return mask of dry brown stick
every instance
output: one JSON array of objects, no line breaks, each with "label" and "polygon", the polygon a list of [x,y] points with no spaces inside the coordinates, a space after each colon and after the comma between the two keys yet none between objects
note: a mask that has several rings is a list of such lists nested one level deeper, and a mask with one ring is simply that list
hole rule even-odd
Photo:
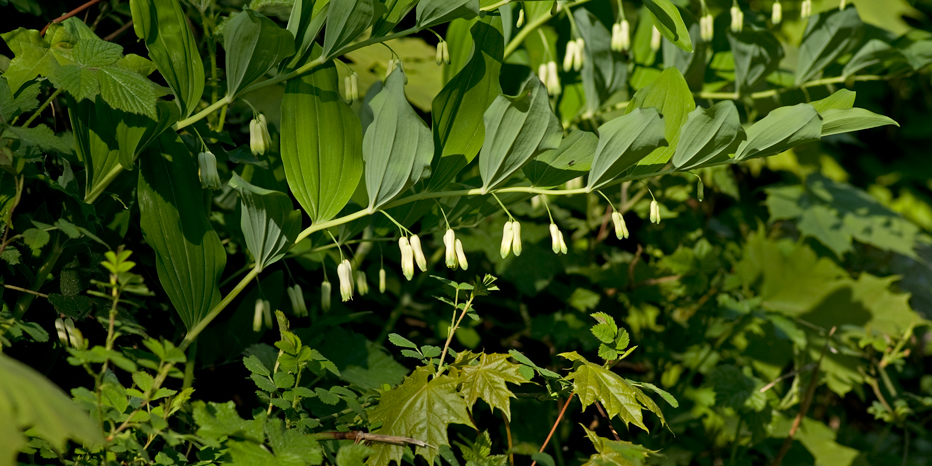
[{"label": "dry brown stick", "polygon": [[611,419],[606,413],[601,405],[601,403],[597,401],[595,404],[599,412],[602,416],[606,418],[609,428],[614,437],[616,441],[621,441],[620,437],[611,422]]},{"label": "dry brown stick", "polygon": [[128,22],[109,35],[105,36],[103,40],[110,41],[114,39],[134,25],[132,18]]},{"label": "dry brown stick", "polygon": [[[561,421],[564,415],[566,410],[576,392],[571,392],[570,396],[565,403],[551,429],[546,439],[539,452],[543,452],[548,444],[554,433],[557,427]],[[536,461],[533,461],[531,466],[536,466]]]},{"label": "dry brown stick", "polygon": [[832,327],[829,333],[813,372],[812,376],[803,401],[785,440],[771,466],[779,466],[790,448],[794,437],[807,413],[813,399],[816,386],[818,385],[818,375],[821,363],[828,348],[832,337],[836,330],[836,327]]},{"label": "dry brown stick", "polygon": [[508,443],[509,461],[510,466],[514,466],[514,453],[511,451],[513,447],[513,442],[509,419],[505,412],[506,411],[501,411],[502,416],[505,426],[507,441]]},{"label": "dry brown stick", "polygon": [[437,449],[437,447],[417,439],[406,437],[375,434],[359,431],[351,431],[347,432],[323,432],[310,435],[317,440],[352,440],[357,443],[362,442],[371,442],[382,443],[401,446],[413,445],[419,447],[424,447]]},{"label": "dry brown stick", "polygon": [[48,24],[41,30],[40,34],[44,36],[45,33],[51,24],[55,23],[59,23],[71,17],[100,2],[100,0],[91,0],[71,11],[57,18],[52,20],[52,22]]}]

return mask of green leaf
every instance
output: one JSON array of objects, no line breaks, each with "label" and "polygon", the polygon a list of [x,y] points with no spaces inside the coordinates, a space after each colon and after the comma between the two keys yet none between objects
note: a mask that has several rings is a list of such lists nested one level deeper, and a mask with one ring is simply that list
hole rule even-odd
[{"label": "green leaf", "polygon": [[199,48],[191,30],[188,26],[187,18],[178,0],[130,0],[130,6],[136,35],[145,41],[151,59],[175,95],[175,101],[179,108],[183,117],[189,116],[198,105],[205,85],[205,77],[203,63],[199,54]]},{"label": "green leaf", "polygon": [[32,250],[33,256],[38,256],[40,253],[42,248],[47,244],[50,239],[50,234],[43,229],[35,228],[28,228],[23,233],[23,242]]},{"label": "green leaf", "polygon": [[246,240],[247,246],[257,263],[257,267],[261,270],[282,258],[295,241],[301,229],[301,212],[293,209],[290,196],[281,192],[263,189],[247,182],[234,172],[228,185],[239,193],[241,200],[241,228]]},{"label": "green leaf", "polygon": [[669,404],[676,409],[679,405],[678,401],[669,393],[652,384],[645,382],[637,382],[637,385],[644,387],[658,394]]},{"label": "green leaf", "polygon": [[385,0],[385,5],[388,12],[377,19],[372,28],[371,37],[380,37],[390,33],[414,7],[418,2],[418,0]]},{"label": "green leaf", "polygon": [[[8,131],[18,137],[23,144],[36,146],[44,150],[65,153],[71,153],[71,147],[61,138],[55,135],[53,131],[43,123],[36,126],[28,128],[24,127],[9,127]],[[4,137],[9,136],[4,133]]]},{"label": "green leaf", "polygon": [[622,56],[610,49],[611,34],[597,17],[584,8],[575,8],[573,12],[580,35],[585,41],[583,65],[580,72],[585,96],[585,110],[593,113],[618,90],[626,86],[627,72],[627,65]]},{"label": "green leaf", "polygon": [[708,109],[698,107],[688,114],[687,121],[680,130],[680,138],[672,160],[675,167],[680,170],[693,170],[728,160],[729,156],[734,153],[747,136],[741,124],[737,109],[732,101],[722,101]]},{"label": "green leaf", "polygon": [[[500,409],[510,422],[510,399],[516,396],[506,387],[506,382],[517,384],[521,384],[529,382],[519,372],[520,365],[508,362],[509,354],[490,354],[482,353],[479,357],[478,364],[461,366],[461,393],[470,409],[480,397],[493,409]],[[457,360],[468,357],[467,351],[457,354]]]},{"label": "green leaf", "polygon": [[288,69],[293,69],[307,61],[307,55],[311,53],[315,41],[327,18],[330,0],[313,0],[311,1],[294,1],[286,29],[291,32],[295,42],[296,52],[288,64]]},{"label": "green leaf", "polygon": [[784,55],[783,46],[773,33],[768,30],[749,25],[744,27],[741,32],[736,33],[728,29],[727,36],[734,58],[735,68],[735,83],[742,93],[748,93],[767,78],[772,73],[777,70]]},{"label": "green leaf", "polygon": [[429,189],[442,190],[465,167],[474,159],[481,149],[485,137],[484,114],[495,98],[501,94],[500,77],[504,51],[501,17],[488,15],[474,23],[470,31],[472,38],[472,51],[464,68],[450,80],[432,102],[432,112],[434,144],[435,151],[429,184]]},{"label": "green leaf", "polygon": [[369,213],[374,212],[416,182],[430,175],[430,160],[434,150],[433,141],[430,130],[407,101],[404,92],[404,72],[400,67],[395,69],[387,79],[384,86],[370,102],[374,117],[363,138],[363,156],[366,165],[365,170],[366,187],[369,199]]},{"label": "green leaf", "polygon": [[7,78],[4,76],[0,78],[0,121],[10,121],[17,116],[27,111],[35,109],[39,104],[36,98],[41,88],[40,83],[35,83],[18,91],[15,96],[9,85]]},{"label": "green leaf", "polygon": [[597,401],[602,403],[609,417],[618,416],[626,425],[633,424],[648,431],[643,422],[642,404],[650,408],[638,394],[642,393],[615,373],[601,366],[589,362],[575,352],[559,354],[564,358],[575,362],[573,371],[564,378],[573,382],[574,391],[578,394],[584,409]]},{"label": "green leaf", "polygon": [[532,76],[523,85],[520,93],[516,96],[501,95],[494,100],[484,115],[485,138],[479,157],[479,169],[483,183],[482,192],[486,193],[500,184],[542,151],[559,147],[562,135],[562,126],[551,108],[546,89],[538,78]]},{"label": "green leaf", "polygon": [[[414,438],[431,445],[427,447],[416,447],[415,452],[432,464],[437,452],[437,447],[449,445],[447,429],[450,424],[462,424],[475,428],[468,413],[468,406],[464,400],[455,390],[459,380],[446,375],[431,379],[427,367],[423,366],[415,370],[401,385],[383,393],[378,405],[369,413],[370,423],[381,423],[381,427],[374,433],[385,435],[392,435]],[[375,444],[371,446],[375,451],[366,464],[373,466],[387,466],[392,459],[400,464],[404,449],[401,445]]]},{"label": "green leaf", "polygon": [[416,28],[420,30],[453,20],[458,18],[469,19],[478,16],[480,7],[480,0],[420,0],[417,5],[416,14]]},{"label": "green leaf", "polygon": [[41,75],[47,77],[53,74],[61,65],[56,52],[38,30],[26,29],[21,27],[17,29],[0,35],[14,54],[13,58],[3,76],[7,80],[11,92],[16,94],[23,85]]},{"label": "green leaf", "polygon": [[148,79],[133,71],[117,66],[105,66],[100,68],[98,76],[101,98],[114,108],[136,114],[148,116],[153,119],[157,119],[156,106],[156,96],[152,84]]},{"label": "green leaf", "polygon": [[356,189],[363,171],[361,126],[358,117],[340,97],[337,71],[332,61],[328,62],[311,73],[288,81],[281,109],[281,154],[287,180],[293,194],[314,223],[334,218],[347,203]]},{"label": "green leaf", "polygon": [[251,10],[244,10],[231,18],[224,28],[224,47],[226,55],[227,96],[232,99],[243,89],[257,80],[283,60],[295,53],[294,37],[288,30],[280,28],[277,24],[268,18]]},{"label": "green leaf", "polygon": [[846,78],[868,68],[886,63],[897,58],[905,60],[902,53],[883,40],[877,39],[870,39],[863,45],[858,50],[850,60],[846,63],[842,72],[842,76]]},{"label": "green leaf", "polygon": [[843,55],[849,52],[860,40],[863,24],[855,7],[852,6],[843,10],[830,9],[814,15],[810,17],[805,30],[799,51],[795,82],[797,86],[815,77],[827,66]]},{"label": "green leaf", "polygon": [[364,460],[370,456],[375,451],[371,448],[362,444],[343,444],[337,452],[336,461],[337,466],[362,466]]},{"label": "green leaf", "polygon": [[610,464],[614,465],[629,466],[644,464],[643,459],[656,452],[647,449],[643,446],[624,441],[616,440],[612,440],[600,437],[594,432],[588,429],[585,425],[581,425],[585,431],[588,438],[592,443],[597,453],[590,456],[583,466],[600,466]]},{"label": "green leaf", "polygon": [[666,144],[664,119],[655,108],[638,108],[627,114],[613,119],[599,127],[599,141],[593,158],[591,171],[589,175],[587,188],[590,192],[608,184],[661,146]]},{"label": "green leaf", "polygon": [[298,429],[289,429],[284,427],[284,423],[277,419],[272,419],[266,426],[266,433],[268,437],[268,443],[275,455],[274,461],[261,464],[274,464],[282,466],[294,466],[317,465],[323,463],[323,453],[320,444],[311,436],[302,434]]},{"label": "green leaf", "polygon": [[97,425],[58,387],[32,368],[8,356],[0,354],[0,416],[4,421],[0,423],[0,464],[16,464],[17,454],[27,446],[28,441],[22,431],[28,429],[32,431],[30,436],[36,436],[50,443],[56,451],[65,451],[68,439],[73,439],[89,447],[102,445],[104,440]]},{"label": "green leaf", "polygon": [[370,26],[379,15],[375,11],[376,7],[385,8],[382,4],[373,0],[331,0],[327,17],[322,56],[326,60],[332,58],[340,49],[354,41],[358,36]]},{"label": "green leaf", "polygon": [[141,158],[141,170],[137,194],[140,211],[140,224],[145,241],[155,250],[158,277],[171,302],[188,329],[197,324],[220,299],[218,281],[226,262],[226,253],[216,232],[212,228],[207,215],[194,160],[176,133],[164,133],[152,144]]},{"label": "green leaf", "polygon": [[665,127],[663,136],[669,145],[659,147],[638,162],[638,166],[633,170],[631,174],[642,174],[655,172],[661,169],[672,157],[677,147],[682,125],[687,121],[688,113],[694,110],[696,106],[691,92],[681,73],[675,68],[671,67],[666,69],[650,84],[637,91],[626,109],[626,113],[630,113],[639,108],[653,107],[659,111],[663,118]]},{"label": "green leaf", "polygon": [[883,115],[879,115],[862,108],[852,108],[848,109],[831,109],[820,113],[823,119],[821,133],[822,137],[834,134],[857,131],[888,125],[893,125],[900,126],[897,122],[890,118]]},{"label": "green leaf", "polygon": [[821,138],[822,124],[822,118],[812,105],[803,103],[793,106],[777,108],[747,129],[747,140],[740,144],[734,160],[739,161],[779,154],[793,147],[807,143],[817,141]]},{"label": "green leaf", "polygon": [[683,50],[687,52],[693,52],[693,47],[690,38],[688,30],[677,7],[669,0],[645,0],[644,5],[650,12],[654,25],[660,32],[663,36]]},{"label": "green leaf", "polygon": [[544,188],[557,186],[575,178],[585,175],[591,168],[594,156],[600,139],[594,133],[578,130],[571,130],[569,134],[562,140],[558,148],[544,151],[523,167],[523,171],[534,186]]},{"label": "green leaf", "polygon": [[264,432],[265,418],[264,410],[254,420],[246,421],[237,414],[234,402],[219,403],[211,402],[207,404],[198,401],[193,403],[193,417],[198,427],[196,434],[207,439],[217,440],[223,437],[240,437],[256,442],[263,442],[265,438]]},{"label": "green leaf", "polygon": [[840,89],[829,96],[823,99],[816,101],[810,103],[820,114],[830,109],[848,109],[852,108],[855,101],[856,93],[847,89]]},{"label": "green leaf", "polygon": [[591,327],[591,333],[603,343],[613,343],[619,329],[612,323],[599,323]]},{"label": "green leaf", "polygon": [[405,348],[417,349],[417,345],[405,338],[401,336],[396,333],[390,333],[388,336],[389,341],[396,346],[400,347]]},{"label": "green leaf", "polygon": [[134,382],[139,389],[144,392],[149,391],[152,387],[154,383],[154,379],[150,374],[143,372],[135,372],[131,375]]}]

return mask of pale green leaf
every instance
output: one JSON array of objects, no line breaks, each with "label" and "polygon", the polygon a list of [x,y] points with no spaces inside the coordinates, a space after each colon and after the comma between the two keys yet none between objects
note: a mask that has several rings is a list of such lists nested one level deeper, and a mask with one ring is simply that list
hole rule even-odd
[{"label": "pale green leaf", "polygon": [[226,55],[227,96],[232,98],[240,91],[262,77],[267,72],[295,52],[294,36],[288,30],[280,28],[275,22],[266,17],[251,10],[244,10],[231,18],[224,29],[224,47]]},{"label": "pale green leaf", "polygon": [[897,122],[887,116],[876,114],[865,109],[859,108],[852,108],[848,109],[831,109],[820,113],[823,119],[821,136],[826,136],[846,132],[858,131],[888,125],[893,125],[900,126]]},{"label": "pale green leaf", "polygon": [[416,27],[420,30],[453,20],[458,18],[471,19],[479,14],[480,0],[420,0],[417,5],[416,14]]},{"label": "pale green leaf", "polygon": [[848,109],[852,108],[855,101],[856,93],[847,89],[840,89],[829,96],[823,99],[816,101],[810,103],[820,114],[825,111],[831,109]]},{"label": "pale green leaf", "polygon": [[690,39],[689,32],[677,7],[669,0],[645,0],[644,5],[650,12],[654,25],[660,32],[663,36],[683,50],[689,52],[693,52],[693,47]]},{"label": "pale green leaf", "polygon": [[885,41],[878,39],[870,39],[863,45],[858,50],[850,60],[846,63],[842,72],[842,76],[846,78],[868,68],[876,66],[897,58],[905,60],[902,54]]},{"label": "pale green leaf", "polygon": [[859,43],[863,24],[855,7],[851,6],[843,10],[831,9],[821,12],[810,17],[799,49],[798,62],[795,78],[795,84],[799,85],[817,76],[824,68],[849,51],[854,46]]},{"label": "pale green leaf", "polygon": [[606,465],[629,466],[635,466],[644,464],[644,458],[656,452],[648,449],[640,445],[625,441],[607,439],[599,436],[585,426],[581,425],[585,431],[588,438],[592,443],[597,453],[590,456],[583,466],[602,466]]},{"label": "pale green leaf", "polygon": [[313,49],[314,42],[326,20],[331,0],[315,0],[311,1],[294,1],[286,29],[291,32],[295,42],[296,52],[288,64],[288,68],[292,69],[304,63]]},{"label": "pale green leaf", "polygon": [[799,145],[820,140],[822,128],[822,118],[812,105],[803,103],[794,106],[777,108],[747,129],[747,140],[741,143],[735,156],[735,160],[739,161],[779,154],[789,149]]},{"label": "pale green leaf", "polygon": [[736,85],[743,94],[749,92],[766,79],[772,73],[777,70],[784,55],[783,46],[774,34],[768,30],[747,25],[738,33],[729,30],[727,36],[734,59]]},{"label": "pale green leaf", "polygon": [[369,213],[373,212],[389,202],[414,183],[430,175],[430,160],[435,150],[430,130],[407,101],[404,92],[404,71],[397,67],[388,78],[383,88],[370,102],[374,117],[363,138],[363,157],[365,161],[365,176],[369,202]]},{"label": "pale green leaf", "polygon": [[44,150],[66,153],[71,153],[71,148],[63,139],[59,137],[45,124],[40,124],[34,127],[9,127],[8,131],[20,139],[24,144],[37,146]]},{"label": "pale green leaf", "polygon": [[657,148],[653,152],[642,158],[631,174],[642,174],[655,172],[661,169],[672,157],[677,147],[682,125],[687,121],[689,112],[693,111],[696,107],[692,94],[681,73],[675,68],[671,67],[666,69],[650,84],[637,91],[626,109],[626,113],[630,113],[639,108],[656,108],[662,116],[664,123],[664,137],[668,144]]},{"label": "pale green leaf", "polygon": [[479,169],[483,184],[481,192],[485,193],[501,184],[510,176],[542,151],[559,147],[562,136],[562,128],[550,105],[546,89],[538,78],[533,76],[524,83],[518,96],[498,96],[484,114],[485,139],[479,155]]},{"label": "pale green leaf", "polygon": [[728,160],[730,155],[736,151],[739,144],[746,139],[746,134],[741,124],[737,109],[732,101],[722,101],[707,109],[700,107],[689,113],[687,121],[680,130],[680,138],[672,160],[675,167],[681,170],[691,170],[714,164]]},{"label": "pale green leaf", "polygon": [[57,68],[49,79],[55,87],[63,90],[69,93],[79,102],[87,99],[91,99],[100,92],[100,86],[98,76],[98,72],[91,70],[76,64],[69,64]]},{"label": "pale green leaf", "polygon": [[[460,394],[465,398],[467,404],[471,407],[475,404],[476,400],[481,398],[493,409],[499,409],[510,421],[510,399],[516,396],[506,387],[506,382],[517,384],[522,384],[528,382],[519,372],[520,365],[508,362],[509,354],[489,354],[483,353],[479,356],[478,364],[462,366]],[[468,356],[466,351],[457,354],[457,361]]]},{"label": "pale green leaf", "polygon": [[391,32],[402,20],[417,4],[419,0],[385,0],[384,3],[388,12],[377,19],[372,28],[371,37],[381,37]]},{"label": "pale green leaf", "polygon": [[36,98],[41,88],[40,83],[36,83],[21,89],[14,95],[5,76],[0,78],[0,121],[9,121],[24,112],[35,109],[39,104]]},{"label": "pale green leaf", "polygon": [[[584,39],[585,45],[583,52],[584,58],[580,72],[585,96],[585,109],[589,112],[597,112],[602,102],[608,100],[617,91],[625,86],[628,73],[627,65],[621,54],[612,51],[610,47],[611,41],[611,35],[609,31],[596,16],[584,8],[575,8],[573,12],[580,36]],[[565,91],[563,99],[567,98]]]},{"label": "pale green leaf", "polygon": [[291,197],[284,193],[265,189],[250,184],[234,173],[229,183],[230,187],[237,190],[241,199],[241,227],[249,250],[256,261],[260,270],[281,259],[294,243],[301,228],[301,212],[292,209]]},{"label": "pale green leaf", "polygon": [[384,8],[382,3],[371,0],[330,0],[326,23],[326,28],[324,36],[322,57],[328,60],[343,47],[351,43],[381,15],[376,13],[376,8]]},{"label": "pale green leaf", "polygon": [[666,144],[664,119],[655,108],[638,108],[627,114],[613,119],[599,127],[599,140],[592,163],[592,168],[589,175],[587,189],[591,192],[611,182],[661,146]]},{"label": "pale green leaf", "polygon": [[569,134],[562,140],[558,148],[544,151],[524,166],[523,171],[534,186],[543,188],[557,186],[571,180],[584,175],[590,170],[599,140],[598,136],[590,132],[578,130],[571,130]]},{"label": "pale green leaf", "polygon": [[314,223],[334,218],[347,203],[358,185],[363,172],[361,127],[358,117],[340,97],[337,70],[331,61],[306,75],[288,81],[282,103],[281,154],[289,187],[297,200]]},{"label": "pale green leaf", "polygon": [[92,67],[96,68],[114,64],[118,60],[122,57],[123,47],[117,44],[99,39],[92,38],[79,40],[73,49],[73,58],[80,64],[86,67]]},{"label": "pale green leaf", "polygon": [[559,354],[564,358],[575,362],[573,371],[564,378],[573,382],[574,390],[578,395],[584,409],[597,401],[603,405],[609,417],[618,416],[626,425],[633,424],[647,431],[647,427],[644,425],[642,412],[644,400],[638,396],[641,392],[616,374],[600,365],[591,363],[575,352]]},{"label": "pale green leaf", "polygon": [[365,459],[369,457],[373,453],[373,449],[363,444],[343,444],[337,452],[336,461],[337,466],[362,466]]},{"label": "pale green leaf", "polygon": [[159,279],[171,302],[188,329],[197,324],[220,299],[218,282],[226,262],[226,253],[217,234],[212,228],[208,218],[197,172],[197,165],[176,133],[164,133],[148,148],[141,158],[141,169],[138,188],[138,202],[140,210],[140,224],[145,241],[156,252],[156,266]]},{"label": "pale green leaf", "polygon": [[51,50],[50,45],[38,30],[25,29],[21,27],[17,29],[0,35],[15,55],[3,75],[8,82],[11,92],[15,94],[23,85],[41,75],[49,78],[61,65]]}]

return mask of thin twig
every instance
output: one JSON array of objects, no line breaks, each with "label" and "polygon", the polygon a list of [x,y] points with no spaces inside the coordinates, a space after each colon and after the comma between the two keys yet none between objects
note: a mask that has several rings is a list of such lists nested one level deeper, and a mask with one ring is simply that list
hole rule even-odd
[{"label": "thin twig", "polygon": [[[556,429],[563,417],[567,408],[576,392],[571,392],[571,393],[560,412],[549,433],[543,444],[538,452],[543,452],[548,444],[554,433]],[[533,461],[531,466],[536,466],[536,461]]]},{"label": "thin twig", "polygon": [[110,41],[114,39],[134,25],[132,18],[127,23],[122,26],[112,33],[104,37],[103,40]]},{"label": "thin twig", "polygon": [[51,24],[55,23],[59,23],[83,11],[91,6],[100,2],[100,0],[91,0],[71,11],[57,18],[52,20],[52,22],[48,24],[41,30],[40,34],[44,36],[47,30]]},{"label": "thin twig", "polygon": [[437,447],[422,441],[414,438],[375,434],[359,431],[351,431],[347,432],[324,432],[309,435],[317,440],[352,440],[357,443],[362,442],[372,442],[403,446],[412,445],[419,447],[437,449]]},{"label": "thin twig", "polygon": [[788,373],[777,378],[771,382],[759,389],[759,392],[763,393],[771,388],[781,381],[787,378],[792,377],[800,373],[813,369],[816,365],[816,363],[810,363],[797,370],[794,370]]},{"label": "thin twig", "polygon": [[7,288],[22,292],[27,293],[47,299],[48,295],[24,288],[19,287],[14,285],[4,284],[3,287]]},{"label": "thin twig", "polygon": [[514,457],[514,453],[512,452],[513,446],[513,440],[511,431],[510,426],[510,422],[508,417],[505,411],[501,411],[501,413],[505,426],[508,448],[509,458],[509,462],[510,466],[515,466]]},{"label": "thin twig", "polygon": [[608,426],[616,441],[621,441],[621,439],[611,422],[611,417],[608,416],[602,407],[600,402],[596,401],[594,404],[596,405],[597,409],[602,416],[607,420]]}]

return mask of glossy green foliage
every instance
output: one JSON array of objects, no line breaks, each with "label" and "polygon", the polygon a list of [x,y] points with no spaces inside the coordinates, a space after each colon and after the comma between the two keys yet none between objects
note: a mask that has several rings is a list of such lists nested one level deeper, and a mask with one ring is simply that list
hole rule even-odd
[{"label": "glossy green foliage", "polygon": [[623,58],[620,54],[611,50],[610,46],[611,36],[609,30],[591,13],[584,9],[576,9],[573,13],[581,36],[585,42],[584,58],[581,71],[581,76],[585,95],[586,109],[591,112],[596,111],[602,102],[606,101],[613,93],[624,87],[627,76],[627,67]]},{"label": "glossy green foliage", "polygon": [[749,26],[744,28],[740,32],[736,33],[729,31],[727,36],[735,62],[735,81],[738,88],[743,92],[749,92],[760,84],[778,68],[783,57],[784,53],[782,45],[773,33],[764,29]]},{"label": "glossy green foliage", "polygon": [[698,107],[688,115],[687,121],[681,129],[680,139],[672,160],[675,167],[681,170],[689,170],[711,165],[728,160],[731,154],[735,153],[739,144],[746,140],[746,133],[741,125],[737,109],[732,101],[722,101],[708,109]]},{"label": "glossy green foliage", "polygon": [[658,147],[637,162],[639,166],[631,173],[638,174],[656,172],[672,158],[677,146],[680,135],[680,129],[687,120],[689,112],[693,111],[696,107],[692,94],[681,73],[675,68],[666,68],[651,84],[640,89],[633,97],[631,103],[625,111],[629,113],[641,108],[655,108],[663,117],[663,121],[665,126],[664,135],[667,145]]},{"label": "glossy green foliage", "polygon": [[194,159],[176,135],[164,134],[153,142],[142,156],[138,190],[138,200],[140,212],[140,225],[145,239],[155,252],[158,277],[175,310],[189,329],[198,323],[220,299],[218,283],[226,262],[226,255],[218,236],[209,223]]},{"label": "glossy green foliage", "polygon": [[479,170],[483,182],[482,189],[485,193],[502,183],[516,171],[520,169],[541,151],[558,148],[561,138],[561,127],[549,104],[546,89],[538,79],[532,77],[524,83],[519,94],[513,97],[502,95],[496,98],[485,113],[484,118],[486,136],[479,157]]},{"label": "glossy green foliage", "polygon": [[295,53],[295,41],[291,32],[281,28],[270,19],[251,10],[245,10],[232,17],[224,29],[224,48],[227,54],[226,64],[227,94],[230,98],[235,97],[239,91],[256,81],[272,68],[277,66],[281,61]]},{"label": "glossy green foliage", "polygon": [[426,28],[460,18],[469,19],[479,15],[480,0],[420,0],[417,5],[416,10],[416,27],[420,29]]},{"label": "glossy green foliage", "polygon": [[812,16],[807,25],[799,51],[799,65],[796,72],[795,81],[797,85],[809,80],[818,75],[823,69],[842,55],[848,52],[859,43],[862,32],[863,24],[856,8],[852,6],[843,10],[832,9]]},{"label": "glossy green foliage", "polygon": [[330,0],[316,0],[312,1],[294,1],[286,28],[291,33],[295,43],[295,53],[289,63],[288,68],[296,67],[306,60],[313,49],[314,40],[323,27],[328,15]]},{"label": "glossy green foliage", "polygon": [[794,106],[776,109],[746,130],[747,138],[738,148],[735,158],[738,161],[774,155],[796,146],[819,140],[822,132],[822,118],[811,104],[799,104]]},{"label": "glossy green foliage", "polygon": [[644,5],[649,11],[653,19],[654,25],[664,37],[685,51],[689,52],[693,52],[693,47],[688,30],[677,7],[669,0],[645,0]]},{"label": "glossy green foliage", "polygon": [[253,185],[234,174],[229,185],[238,191],[241,199],[241,227],[250,252],[256,260],[256,266],[261,269],[281,259],[294,242],[300,230],[301,224],[301,212],[293,209],[291,199],[285,194],[277,191],[267,190]]},{"label": "glossy green foliage", "polygon": [[381,12],[377,13],[377,9],[385,8],[383,4],[374,0],[330,0],[327,14],[326,27],[324,36],[322,56],[329,59],[340,49],[353,41],[379,17]]},{"label": "glossy green foliage", "polygon": [[613,181],[661,146],[666,145],[664,119],[655,108],[638,109],[616,118],[599,127],[599,140],[592,162],[592,169],[589,175],[587,189],[593,191]]},{"label": "glossy green foliage", "polygon": [[281,146],[282,158],[289,187],[297,200],[314,223],[331,219],[346,205],[357,186],[363,170],[360,120],[340,97],[337,72],[332,63],[300,78],[289,81],[282,103],[282,131]]},{"label": "glossy green foliage", "polygon": [[404,84],[405,76],[402,68],[396,68],[387,79],[382,89],[369,103],[373,113],[373,119],[363,138],[363,156],[366,165],[365,178],[369,200],[368,209],[370,213],[383,206],[413,184],[430,175],[430,161],[434,151],[433,139],[430,131],[405,98]]},{"label": "glossy green foliage", "polygon": [[586,174],[590,171],[599,143],[599,137],[592,133],[579,130],[573,130],[563,139],[557,148],[544,151],[524,166],[523,171],[534,187],[554,187]]},{"label": "glossy green foliage", "polygon": [[200,58],[197,42],[188,26],[185,14],[178,0],[130,0],[130,6],[133,18],[133,26],[137,36],[145,41],[151,59],[175,95],[175,101],[184,117],[192,113],[199,102],[205,86],[204,66]]}]

